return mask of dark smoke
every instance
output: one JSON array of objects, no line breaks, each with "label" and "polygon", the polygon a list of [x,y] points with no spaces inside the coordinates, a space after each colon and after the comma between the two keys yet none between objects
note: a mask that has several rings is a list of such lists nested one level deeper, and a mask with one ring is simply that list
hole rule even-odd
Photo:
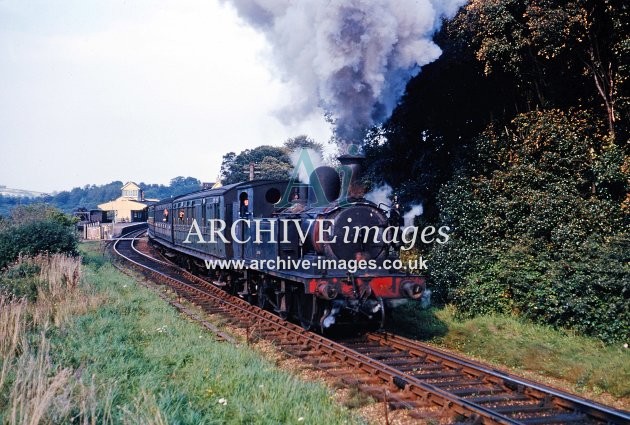
[{"label": "dark smoke", "polygon": [[347,143],[362,141],[368,129],[389,117],[404,91],[407,82],[420,71],[420,67],[437,59],[442,50],[431,40],[443,19],[452,17],[465,0],[225,0],[234,5],[242,18],[265,33],[273,48],[275,62],[284,79],[292,83],[296,90],[292,104],[280,113],[285,120],[295,121],[321,107],[333,121],[337,138]]}]

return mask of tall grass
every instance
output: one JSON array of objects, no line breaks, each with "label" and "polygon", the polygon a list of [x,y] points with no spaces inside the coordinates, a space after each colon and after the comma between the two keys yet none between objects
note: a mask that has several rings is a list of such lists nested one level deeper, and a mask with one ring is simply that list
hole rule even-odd
[{"label": "tall grass", "polygon": [[20,259],[34,267],[22,265],[23,270],[36,270],[37,293],[31,302],[15,298],[0,298],[1,364],[4,376],[0,391],[0,425],[27,424],[148,424],[161,425],[169,423],[239,424],[303,423],[320,424],[362,422],[344,408],[335,404],[326,388],[313,382],[303,382],[288,373],[280,371],[250,348],[218,342],[195,324],[181,318],[179,314],[150,290],[137,286],[133,279],[122,274],[102,260],[102,254],[84,245],[84,267],[80,269],[80,260],[58,256]]},{"label": "tall grass", "polygon": [[10,410],[10,417],[5,421],[11,424],[23,424],[36,425],[40,423],[48,416],[49,418],[65,416],[71,404],[69,382],[72,372],[68,369],[55,370],[50,360],[50,346],[44,334],[42,334],[38,343],[37,350],[29,349],[24,351],[22,355],[17,357],[14,365],[15,373],[9,396]]},{"label": "tall grass", "polygon": [[2,367],[0,370],[0,392],[3,388],[9,371],[14,362],[15,357],[23,341],[26,329],[26,321],[25,317],[27,308],[27,304],[25,300],[11,300],[4,296],[0,296],[0,358],[2,361]]},{"label": "tall grass", "polygon": [[51,360],[50,344],[47,334],[51,325],[59,326],[72,315],[82,313],[98,305],[99,297],[87,293],[81,283],[81,259],[57,254],[19,258],[13,268],[35,271],[32,275],[22,278],[33,279],[37,289],[36,301],[31,302],[8,293],[0,295],[0,424],[23,424],[60,423],[73,419],[85,424],[95,423],[96,398],[93,384],[84,384],[80,378],[80,374],[69,368],[56,367]]},{"label": "tall grass", "polygon": [[270,424],[301,423],[322,424],[361,423],[344,408],[335,404],[328,389],[314,382],[302,382],[290,374],[277,369],[274,363],[266,360],[249,347],[242,347],[217,341],[196,324],[182,318],[178,312],[167,304],[152,291],[136,285],[132,278],[121,274],[110,265],[100,263],[101,253],[84,251],[93,246],[82,246],[86,259],[85,277],[99,293],[107,294],[107,303],[95,310],[74,319],[62,338],[53,339],[56,359],[62,364],[85,368],[83,373],[96,375],[99,383],[113,388],[111,412],[113,423],[132,424],[188,423],[219,424]]},{"label": "tall grass", "polygon": [[143,390],[138,397],[135,398],[131,408],[124,408],[123,411],[125,415],[122,420],[125,425],[167,425],[168,422],[164,414],[161,410],[156,400],[154,395],[149,393],[145,390]]}]

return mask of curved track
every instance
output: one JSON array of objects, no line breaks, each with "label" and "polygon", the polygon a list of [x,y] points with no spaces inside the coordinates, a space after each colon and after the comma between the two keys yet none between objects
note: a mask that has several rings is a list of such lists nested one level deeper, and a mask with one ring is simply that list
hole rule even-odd
[{"label": "curved track", "polygon": [[[251,336],[272,340],[285,351],[337,377],[347,384],[356,386],[377,399],[387,401],[390,408],[408,408],[412,417],[425,418],[438,416],[456,418],[460,421],[489,424],[556,424],[560,423],[601,424],[630,424],[630,413],[614,409],[489,367],[445,352],[415,341],[384,333],[370,333],[355,339],[336,342],[292,324],[269,312],[254,306],[167,262],[153,258],[135,248],[134,241],[143,231],[134,231],[114,243],[113,249],[117,255],[132,263],[139,271],[173,288],[179,295],[200,306],[210,314],[218,313],[228,317],[232,324],[246,329],[248,341]],[[210,329],[221,339],[234,340],[210,325]]]}]

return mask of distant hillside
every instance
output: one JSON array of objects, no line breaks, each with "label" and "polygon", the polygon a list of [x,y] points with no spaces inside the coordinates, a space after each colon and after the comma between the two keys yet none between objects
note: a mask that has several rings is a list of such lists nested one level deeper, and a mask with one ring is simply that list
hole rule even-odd
[{"label": "distant hillside", "polygon": [[[24,205],[38,203],[45,203],[56,207],[65,212],[69,213],[80,207],[91,209],[97,208],[98,204],[103,203],[121,196],[121,188],[124,183],[120,181],[116,181],[103,185],[87,185],[82,188],[76,187],[69,191],[63,191],[52,195],[36,192],[12,189],[0,186],[0,216],[8,216],[12,208],[18,205]],[[153,198],[162,199],[195,191],[201,189],[201,183],[197,178],[179,176],[172,179],[169,185],[138,183],[144,191],[146,198]]]},{"label": "distant hillside", "polygon": [[12,197],[27,198],[35,198],[48,195],[45,193],[39,192],[20,189],[7,188],[6,186],[0,184],[0,196]]}]

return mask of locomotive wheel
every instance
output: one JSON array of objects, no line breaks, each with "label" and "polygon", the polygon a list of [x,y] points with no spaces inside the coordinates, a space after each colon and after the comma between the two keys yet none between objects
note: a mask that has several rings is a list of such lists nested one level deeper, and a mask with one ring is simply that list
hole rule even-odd
[{"label": "locomotive wheel", "polygon": [[379,328],[379,330],[385,328],[385,321],[387,318],[387,316],[391,315],[391,311],[385,309],[385,303],[383,302],[383,298],[379,297],[378,301],[381,305],[381,322]]},{"label": "locomotive wheel", "polygon": [[300,292],[297,302],[297,308],[298,320],[300,321],[300,325],[306,330],[310,330],[319,324],[318,314],[319,312],[317,298],[311,294],[305,294],[304,292]]},{"label": "locomotive wheel", "polygon": [[267,293],[268,289],[268,285],[263,281],[258,285],[257,294],[257,304],[259,308],[264,309],[270,305],[269,300]]},{"label": "locomotive wheel", "polygon": [[380,330],[384,328],[385,322],[387,317],[390,312],[385,309],[385,305],[383,299],[379,296],[378,300],[381,307],[380,312],[377,314],[380,314],[380,317],[378,317],[378,326],[377,330]]}]

